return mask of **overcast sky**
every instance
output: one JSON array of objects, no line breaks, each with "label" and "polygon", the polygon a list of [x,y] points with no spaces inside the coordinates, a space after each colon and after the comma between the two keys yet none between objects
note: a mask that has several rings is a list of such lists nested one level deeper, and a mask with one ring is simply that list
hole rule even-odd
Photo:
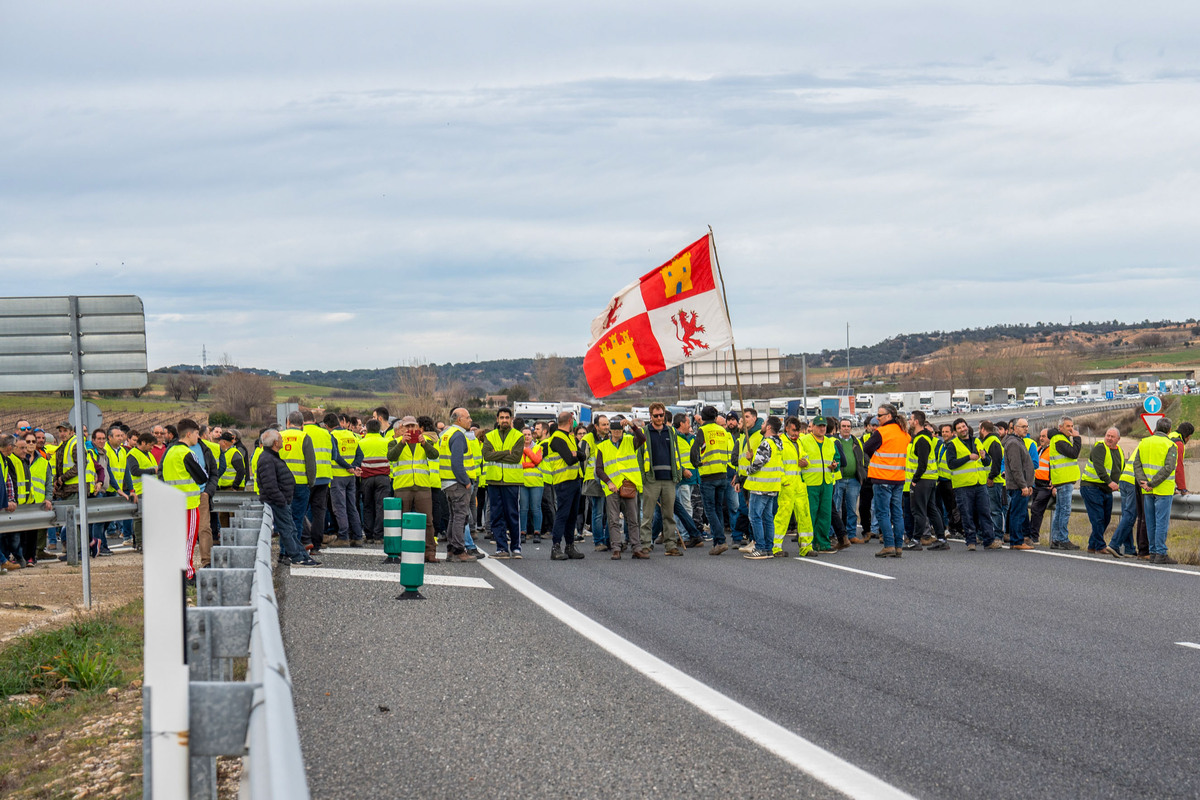
[{"label": "overcast sky", "polygon": [[584,352],[591,320],[619,288],[714,227],[736,336],[742,346],[775,346],[786,352],[844,346],[846,321],[854,344],[869,344],[897,333],[1017,322],[1196,317],[1200,141],[1200,5],[1193,3],[929,3],[582,3],[212,2],[197,4],[0,1],[0,270],[6,295],[135,293],[146,301],[150,368],[228,354],[236,364],[285,370],[387,367],[415,357],[438,362]]}]

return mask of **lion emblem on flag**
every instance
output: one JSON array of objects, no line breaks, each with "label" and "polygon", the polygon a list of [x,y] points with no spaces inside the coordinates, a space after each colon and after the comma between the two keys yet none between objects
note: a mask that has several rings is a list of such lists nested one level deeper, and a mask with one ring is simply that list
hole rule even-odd
[{"label": "lion emblem on flag", "polygon": [[698,315],[695,311],[689,312],[681,308],[670,318],[676,329],[676,338],[681,344],[684,357],[691,356],[695,349],[709,349],[709,345],[696,338],[696,334],[705,333],[705,326],[697,323]]}]

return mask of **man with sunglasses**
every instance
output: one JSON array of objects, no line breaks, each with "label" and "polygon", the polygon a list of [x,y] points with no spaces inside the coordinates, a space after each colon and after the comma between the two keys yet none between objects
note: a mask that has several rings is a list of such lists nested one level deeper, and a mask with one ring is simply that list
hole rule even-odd
[{"label": "man with sunglasses", "polygon": [[647,440],[641,451],[640,459],[643,475],[643,500],[640,548],[634,550],[634,558],[647,558],[652,546],[653,538],[652,531],[655,507],[661,508],[663,531],[662,536],[667,556],[682,556],[684,552],[676,525],[674,506],[677,481],[692,474],[683,468],[678,438],[673,426],[666,424],[666,410],[664,404],[656,402],[650,405],[651,425],[644,430]]}]

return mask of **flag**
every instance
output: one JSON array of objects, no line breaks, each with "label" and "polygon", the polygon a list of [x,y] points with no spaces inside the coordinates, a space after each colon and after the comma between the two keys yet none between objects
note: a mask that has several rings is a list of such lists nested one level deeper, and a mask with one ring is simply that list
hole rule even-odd
[{"label": "flag", "polygon": [[584,371],[591,391],[599,399],[693,358],[732,345],[733,335],[712,264],[710,234],[681,250],[671,259],[618,292],[591,325],[591,341],[584,359]]}]

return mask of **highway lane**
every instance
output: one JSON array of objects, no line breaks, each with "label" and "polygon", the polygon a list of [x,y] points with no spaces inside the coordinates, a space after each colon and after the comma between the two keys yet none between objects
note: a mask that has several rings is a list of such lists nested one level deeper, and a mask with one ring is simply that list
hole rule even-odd
[{"label": "highway lane", "polygon": [[1200,723],[1194,711],[1200,651],[1174,642],[1200,642],[1200,573],[1186,568],[1175,572],[1009,551],[969,553],[959,544],[947,553],[910,553],[900,560],[874,559],[865,545],[822,559],[895,579],[883,580],[792,559],[757,562],[690,551],[684,559],[554,562],[536,556],[505,566],[678,668],[847,760],[918,797],[1194,797],[1200,790],[1193,763]]}]

